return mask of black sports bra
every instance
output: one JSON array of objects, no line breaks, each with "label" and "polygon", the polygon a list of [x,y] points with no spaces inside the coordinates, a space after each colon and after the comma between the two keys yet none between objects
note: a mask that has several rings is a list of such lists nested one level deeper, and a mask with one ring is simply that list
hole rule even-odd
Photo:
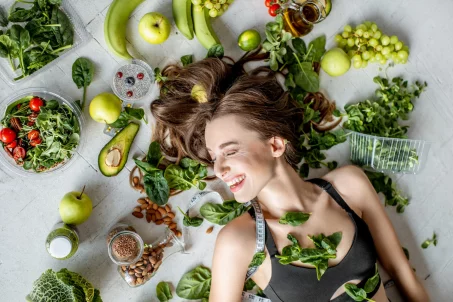
[{"label": "black sports bra", "polygon": [[[344,258],[336,265],[328,268],[320,280],[317,280],[316,271],[314,268],[309,268],[292,265],[283,265],[279,263],[279,259],[275,257],[279,253],[271,233],[266,223],[266,245],[271,259],[272,271],[271,279],[268,285],[263,291],[272,302],[315,301],[330,301],[339,302],[354,301],[346,292],[330,300],[334,293],[346,282],[357,279],[362,280],[357,287],[363,287],[368,279],[372,277],[375,273],[375,266],[377,258],[377,254],[372,237],[367,225],[346,203],[330,183],[322,179],[316,178],[309,181],[319,186],[331,196],[348,214],[355,226],[355,235],[350,249]],[[368,293],[368,297],[372,297],[380,288],[380,280],[379,284],[372,293]]]}]

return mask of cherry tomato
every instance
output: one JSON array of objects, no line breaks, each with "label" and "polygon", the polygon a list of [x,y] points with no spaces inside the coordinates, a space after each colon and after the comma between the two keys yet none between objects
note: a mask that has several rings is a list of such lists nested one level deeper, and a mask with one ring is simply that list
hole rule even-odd
[{"label": "cherry tomato", "polygon": [[278,13],[280,9],[280,5],[278,4],[274,4],[270,6],[268,11],[271,16],[273,17],[277,16]]},{"label": "cherry tomato", "polygon": [[27,135],[27,136],[30,141],[35,139],[38,138],[39,138],[39,134],[40,134],[38,130],[34,130],[30,131]]},{"label": "cherry tomato", "polygon": [[25,149],[19,146],[17,146],[13,151],[13,156],[16,161],[20,159],[24,159],[26,155],[26,153]]},{"label": "cherry tomato", "polygon": [[30,141],[30,145],[34,147],[42,143],[42,139],[38,137],[38,138],[33,139]]},{"label": "cherry tomato", "polygon": [[0,132],[0,140],[4,143],[8,144],[15,140],[16,138],[16,134],[13,129],[7,128],[3,128]]},{"label": "cherry tomato", "polygon": [[270,7],[273,3],[273,0],[265,0],[265,5],[266,7]]},{"label": "cherry tomato", "polygon": [[40,107],[44,105],[44,103],[39,97],[35,97],[30,100],[30,104],[29,105],[31,110],[36,112],[40,111]]},{"label": "cherry tomato", "polygon": [[7,145],[5,146],[8,148],[14,149],[17,145],[17,140],[15,140],[13,141]]}]

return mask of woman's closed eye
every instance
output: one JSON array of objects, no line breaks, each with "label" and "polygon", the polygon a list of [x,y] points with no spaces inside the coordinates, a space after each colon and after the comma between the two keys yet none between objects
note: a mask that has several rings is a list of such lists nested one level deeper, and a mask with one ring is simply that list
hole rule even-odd
[{"label": "woman's closed eye", "polygon": [[233,156],[238,152],[235,150],[230,150],[232,151],[228,151],[224,153],[225,158],[226,157],[230,157]]}]

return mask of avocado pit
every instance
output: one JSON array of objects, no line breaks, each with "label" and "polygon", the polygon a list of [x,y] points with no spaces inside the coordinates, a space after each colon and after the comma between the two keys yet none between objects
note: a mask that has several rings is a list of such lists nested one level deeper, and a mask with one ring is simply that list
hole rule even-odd
[{"label": "avocado pit", "polygon": [[120,163],[122,158],[122,154],[119,148],[113,148],[111,149],[110,149],[105,159],[105,164],[110,167],[118,167]]}]

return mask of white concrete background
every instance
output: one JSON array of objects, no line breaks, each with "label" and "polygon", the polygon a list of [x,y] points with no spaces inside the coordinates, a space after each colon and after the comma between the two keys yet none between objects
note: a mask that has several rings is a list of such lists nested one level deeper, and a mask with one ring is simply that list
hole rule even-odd
[{"label": "white concrete background", "polygon": [[[105,235],[109,227],[124,216],[136,225],[143,223],[129,215],[139,195],[128,186],[128,173],[133,165],[131,159],[146,152],[150,139],[151,127],[143,125],[134,143],[127,166],[117,177],[107,178],[98,172],[97,158],[99,151],[110,139],[102,133],[103,126],[91,120],[85,109],[85,146],[76,162],[63,174],[41,179],[24,179],[10,174],[2,166],[0,172],[0,290],[3,301],[21,301],[30,290],[33,282],[48,268],[56,270],[64,267],[82,274],[100,290],[104,301],[155,301],[155,287],[160,280],[169,281],[175,287],[182,274],[199,264],[210,267],[217,228],[210,236],[203,232],[210,226],[206,222],[197,230],[191,233],[192,243],[188,254],[173,256],[166,261],[155,278],[144,286],[132,290],[120,277],[107,254]],[[408,63],[388,70],[390,77],[399,75],[428,82],[429,88],[416,103],[416,109],[410,120],[410,137],[429,140],[433,143],[425,170],[418,175],[395,176],[399,187],[411,197],[411,204],[403,215],[396,214],[394,207],[387,210],[402,243],[410,251],[411,263],[417,274],[423,281],[434,301],[451,301],[453,282],[453,205],[451,201],[452,191],[452,136],[453,105],[450,100],[453,90],[451,83],[453,75],[453,41],[451,37],[453,2],[436,0],[426,1],[358,0],[346,1],[334,0],[332,14],[307,37],[308,41],[321,34],[326,34],[329,48],[334,45],[333,38],[346,23],[353,24],[367,20],[375,21],[385,33],[397,35],[410,46],[411,52]],[[16,91],[31,87],[44,87],[63,92],[77,100],[82,94],[71,80],[71,65],[80,56],[89,57],[96,65],[95,79],[88,90],[88,99],[110,89],[110,81],[116,66],[125,63],[108,52],[103,35],[103,24],[110,0],[73,0],[72,3],[92,37],[86,45],[64,58],[40,76],[26,83],[10,86],[0,78],[0,103]],[[79,227],[82,242],[76,255],[68,261],[53,260],[45,250],[44,241],[52,226],[59,221],[58,206],[61,197],[69,191],[80,190],[85,184],[94,206],[93,214],[88,221]],[[196,40],[188,41],[179,33],[174,25],[169,39],[161,45],[149,45],[141,39],[136,30],[141,16],[150,11],[160,11],[173,22],[170,0],[144,1],[129,19],[127,31],[128,41],[135,47],[134,54],[152,65],[162,67],[183,55],[194,54],[196,59],[202,59],[206,53]],[[250,28],[256,28],[264,35],[264,24],[270,20],[263,2],[259,0],[237,0],[222,17],[214,20],[214,27],[226,49],[226,54],[236,59],[243,53],[235,44],[239,33]],[[373,65],[363,70],[352,70],[340,78],[333,78],[321,73],[321,86],[340,107],[347,103],[360,101],[373,95],[375,87],[371,79],[380,72],[378,66]],[[348,160],[348,146],[344,144],[330,151],[330,157],[345,165]],[[191,190],[169,200],[172,206],[184,206],[195,192]],[[432,235],[433,231],[438,232],[439,244],[426,250],[420,249],[420,243]],[[228,195],[222,184],[213,182],[212,187]],[[153,225],[141,225],[151,232],[157,228]],[[144,104],[149,117],[149,106],[154,96]],[[327,171],[319,170],[309,176],[319,176]],[[2,6],[11,1],[1,0]],[[182,301],[174,293],[175,301]],[[179,226],[183,219],[178,215]]]}]

